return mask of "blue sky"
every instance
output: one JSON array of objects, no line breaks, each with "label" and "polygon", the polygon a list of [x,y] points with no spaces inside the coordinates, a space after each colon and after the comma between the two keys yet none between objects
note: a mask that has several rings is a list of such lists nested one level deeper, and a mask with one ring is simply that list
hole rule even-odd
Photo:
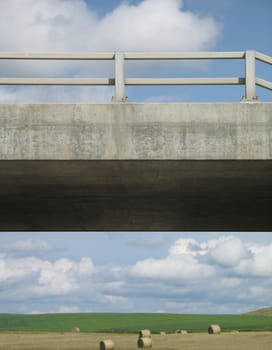
[{"label": "blue sky", "polygon": [[[272,236],[268,233],[133,233],[0,233],[0,312],[32,313],[43,312],[77,312],[100,311],[129,312],[239,313],[256,308],[270,305],[272,281]],[[227,51],[254,49],[272,56],[272,49],[270,37],[272,4],[271,0],[183,0],[161,0],[127,1],[123,3],[119,0],[8,0],[0,3],[0,51],[106,51],[111,50],[144,51],[212,50]],[[79,88],[45,87],[37,88],[0,87],[0,102],[109,102],[113,93],[112,88]],[[126,90],[130,101],[238,101],[243,97],[243,87],[231,87],[131,88]],[[230,76],[243,74],[242,62],[208,62],[194,65],[135,63],[127,66],[126,73],[131,76]],[[113,75],[113,67],[107,64],[47,63],[0,62],[0,76],[60,76]],[[258,63],[257,68],[258,75],[272,81],[271,67]],[[258,94],[262,101],[271,101],[271,92],[258,89]]]}]

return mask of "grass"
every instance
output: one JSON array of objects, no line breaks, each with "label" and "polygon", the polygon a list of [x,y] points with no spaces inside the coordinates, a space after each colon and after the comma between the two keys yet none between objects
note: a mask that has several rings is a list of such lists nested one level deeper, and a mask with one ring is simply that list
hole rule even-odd
[{"label": "grass", "polygon": [[79,314],[53,314],[31,315],[5,314],[0,314],[0,331],[20,331],[43,332],[70,332],[73,327],[79,327],[82,332],[101,332],[124,333],[135,333],[142,329],[146,328],[151,329],[153,333],[157,333],[161,331],[173,332],[177,329],[185,329],[191,332],[206,332],[209,324],[216,323],[220,325],[223,331],[239,330],[240,331],[272,331],[272,317],[251,315],[191,315],[169,314],[128,314],[106,313],[81,313]]}]

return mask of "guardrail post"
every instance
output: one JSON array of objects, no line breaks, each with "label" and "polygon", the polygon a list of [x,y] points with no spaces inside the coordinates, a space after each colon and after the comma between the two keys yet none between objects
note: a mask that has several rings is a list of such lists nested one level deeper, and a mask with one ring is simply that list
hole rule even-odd
[{"label": "guardrail post", "polygon": [[124,68],[124,56],[123,52],[115,52],[115,95],[113,99],[116,102],[125,102],[127,101],[127,97],[125,95],[125,87]]},{"label": "guardrail post", "polygon": [[256,82],[255,65],[255,61],[256,55],[255,51],[251,50],[245,52],[245,96],[244,100],[247,101],[254,101],[258,100],[257,96],[256,95]]}]

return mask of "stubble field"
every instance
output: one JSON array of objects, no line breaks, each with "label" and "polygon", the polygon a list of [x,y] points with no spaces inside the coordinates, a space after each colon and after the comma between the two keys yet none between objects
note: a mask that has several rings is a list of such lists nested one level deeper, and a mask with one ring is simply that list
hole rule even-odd
[{"label": "stubble field", "polygon": [[[41,333],[19,332],[0,332],[0,350],[88,350],[99,350],[99,341],[106,339],[113,339],[115,346],[115,350],[137,350],[137,334],[81,333],[77,334],[71,333]],[[153,344],[153,349],[164,350],[179,350],[183,349],[190,350],[272,350],[272,332],[231,332],[218,335],[211,335],[203,333],[192,333],[183,335],[179,334],[170,334],[162,335],[156,334],[152,336]]]}]

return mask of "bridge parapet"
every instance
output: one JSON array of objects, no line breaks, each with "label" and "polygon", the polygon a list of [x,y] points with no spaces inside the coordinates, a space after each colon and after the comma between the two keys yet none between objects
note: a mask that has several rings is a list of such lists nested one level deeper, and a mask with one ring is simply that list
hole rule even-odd
[{"label": "bridge parapet", "polygon": [[[252,50],[247,51],[229,52],[103,52],[81,53],[26,53],[0,52],[0,60],[85,60],[95,61],[100,60],[114,60],[115,64],[115,77],[105,78],[12,78],[10,77],[0,78],[0,85],[76,85],[115,86],[115,94],[112,101],[119,102],[126,102],[127,98],[125,90],[125,86],[150,85],[165,85],[169,86],[174,85],[245,85],[245,94],[242,100],[245,102],[254,102],[258,100],[256,93],[256,86],[260,86],[268,90],[272,90],[272,82],[256,77],[255,66],[256,60],[272,65],[272,57]],[[183,78],[126,78],[124,66],[127,60],[150,60],[154,61],[171,60],[185,61],[192,60],[244,60],[245,73],[239,77]]]}]

